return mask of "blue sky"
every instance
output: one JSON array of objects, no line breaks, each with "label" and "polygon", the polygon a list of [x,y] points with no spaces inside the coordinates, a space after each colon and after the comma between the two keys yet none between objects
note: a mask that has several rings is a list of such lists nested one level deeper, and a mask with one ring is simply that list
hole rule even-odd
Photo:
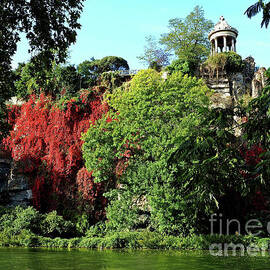
[{"label": "blue sky", "polygon": [[[77,65],[83,61],[91,58],[92,56],[98,59],[110,55],[121,56],[127,60],[131,69],[135,69],[144,68],[143,64],[138,61],[137,57],[143,53],[145,42],[145,36],[149,35],[153,35],[158,38],[162,33],[166,33],[169,19],[178,17],[183,18],[187,16],[193,9],[197,5],[202,6],[205,12],[205,17],[216,23],[222,14],[230,25],[237,28],[239,32],[237,51],[243,58],[252,55],[255,59],[257,66],[270,67],[270,25],[268,29],[260,29],[261,13],[251,20],[242,14],[250,5],[256,2],[256,0],[191,0],[187,1],[175,0],[137,0],[133,1],[127,0],[86,0],[84,6],[85,6],[80,21],[82,28],[78,32],[76,45],[71,45],[69,63]],[[14,57],[13,66],[15,67],[17,63],[29,60],[30,57],[27,52],[28,48],[26,41],[22,35],[22,41],[18,46],[18,51]]]}]

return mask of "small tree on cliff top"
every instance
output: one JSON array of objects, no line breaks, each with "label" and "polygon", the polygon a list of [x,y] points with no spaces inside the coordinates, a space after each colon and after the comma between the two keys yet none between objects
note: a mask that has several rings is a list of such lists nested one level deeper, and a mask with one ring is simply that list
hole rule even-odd
[{"label": "small tree on cliff top", "polygon": [[178,58],[185,60],[191,63],[196,67],[199,63],[206,59],[209,54],[210,50],[210,46],[207,35],[213,26],[213,22],[204,18],[204,12],[202,8],[197,5],[192,12],[184,19],[178,18],[171,19],[169,22],[169,33],[163,34],[160,41],[169,51],[173,51]]}]

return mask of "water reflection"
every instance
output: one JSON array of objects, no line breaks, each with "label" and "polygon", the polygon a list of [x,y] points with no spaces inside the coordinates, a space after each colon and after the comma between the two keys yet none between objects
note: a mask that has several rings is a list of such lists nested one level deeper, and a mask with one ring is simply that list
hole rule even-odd
[{"label": "water reflection", "polygon": [[269,257],[213,257],[208,252],[198,251],[181,252],[171,251],[151,251],[147,250],[143,251],[115,251],[107,250],[103,251],[91,250],[66,250],[34,249],[9,248],[11,249],[0,249],[0,269],[7,270],[15,269],[26,270],[66,270],[70,269],[83,270],[154,270],[193,270],[198,269],[202,270],[221,269],[229,270],[233,269],[242,270],[269,270]]}]

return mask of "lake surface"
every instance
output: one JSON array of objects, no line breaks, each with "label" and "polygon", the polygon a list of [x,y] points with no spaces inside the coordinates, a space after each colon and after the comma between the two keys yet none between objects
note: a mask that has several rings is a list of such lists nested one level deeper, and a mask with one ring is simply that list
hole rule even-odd
[{"label": "lake surface", "polygon": [[216,257],[212,256],[207,252],[198,252],[154,251],[108,251],[86,250],[59,250],[37,249],[9,248],[0,248],[0,270],[12,270],[16,269],[21,270],[65,270],[69,269],[88,270],[174,270],[191,270],[195,269],[206,270],[216,270],[220,269],[231,270],[235,269],[248,270],[270,270],[270,256],[243,257],[239,256],[233,257]]}]

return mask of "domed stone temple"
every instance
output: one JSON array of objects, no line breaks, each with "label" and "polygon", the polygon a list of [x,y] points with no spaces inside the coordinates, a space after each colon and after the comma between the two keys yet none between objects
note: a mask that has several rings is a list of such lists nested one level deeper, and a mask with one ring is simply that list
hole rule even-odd
[{"label": "domed stone temple", "polygon": [[[222,107],[224,108],[231,107],[245,95],[248,95],[252,97],[258,97],[265,85],[265,78],[264,73],[266,69],[262,67],[258,69],[256,66],[254,58],[250,56],[243,60],[243,70],[236,72],[228,72],[221,67],[213,68],[210,66],[202,64],[200,68],[200,77],[204,79],[208,87],[214,91],[213,99],[214,103],[217,107]],[[234,27],[230,26],[223,16],[221,16],[218,22],[211,31],[208,36],[211,46],[211,56],[214,56],[219,53],[224,52],[236,52],[236,46],[238,34],[238,30]]]},{"label": "domed stone temple", "polygon": [[236,52],[236,44],[238,33],[237,29],[230,26],[227,22],[223,16],[221,16],[219,21],[215,26],[213,30],[209,33],[208,37],[210,41],[211,45],[211,55],[213,55],[216,53],[223,52],[232,51]]}]

